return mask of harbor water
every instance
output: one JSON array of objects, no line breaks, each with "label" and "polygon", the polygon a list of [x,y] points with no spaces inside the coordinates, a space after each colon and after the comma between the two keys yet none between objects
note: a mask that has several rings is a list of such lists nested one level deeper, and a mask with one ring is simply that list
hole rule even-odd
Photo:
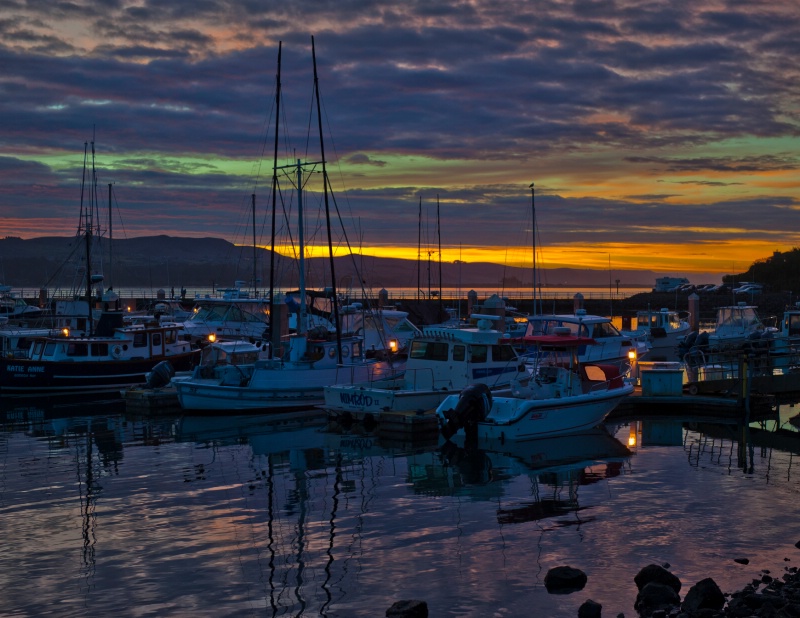
[{"label": "harbor water", "polygon": [[[769,571],[774,578],[800,562],[800,519],[794,516],[800,488],[800,439],[786,420],[797,411],[787,407],[780,418],[751,429],[693,419],[614,419],[601,431],[525,443],[481,445],[476,451],[437,441],[400,443],[357,432],[326,432],[325,418],[316,413],[286,415],[134,417],[114,402],[53,406],[5,401],[0,419],[0,506],[4,530],[0,541],[1,615],[32,616],[322,616],[348,618],[381,616],[396,600],[424,599],[432,617],[525,616],[575,617],[587,598],[602,604],[604,616],[634,615],[635,575],[646,564],[666,564],[683,583],[682,598],[693,584],[709,576],[730,593]],[[587,573],[586,588],[571,594],[549,594],[544,583],[549,569],[566,564]]]}]

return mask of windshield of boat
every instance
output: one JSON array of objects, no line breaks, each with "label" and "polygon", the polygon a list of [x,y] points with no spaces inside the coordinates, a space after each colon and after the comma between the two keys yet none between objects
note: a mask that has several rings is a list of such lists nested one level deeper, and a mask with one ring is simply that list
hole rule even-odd
[{"label": "windshield of boat", "polygon": [[718,309],[717,320],[717,329],[724,327],[744,327],[749,328],[756,327],[762,323],[757,315],[754,307],[746,306],[738,306],[736,307],[722,307]]},{"label": "windshield of boat", "polygon": [[264,316],[248,312],[236,305],[230,305],[211,304],[199,306],[189,320],[200,322],[222,322],[226,321],[235,322],[253,322],[266,321]]},{"label": "windshield of boat", "polygon": [[547,335],[555,333],[555,328],[569,328],[571,336],[590,337],[596,339],[621,336],[620,332],[609,322],[601,322],[591,323],[566,321],[555,319],[547,320],[530,320],[525,336]]},{"label": "windshield of boat", "polygon": [[599,339],[611,337],[619,337],[620,335],[619,331],[609,322],[591,324],[591,331],[589,332],[589,336],[595,339]]}]

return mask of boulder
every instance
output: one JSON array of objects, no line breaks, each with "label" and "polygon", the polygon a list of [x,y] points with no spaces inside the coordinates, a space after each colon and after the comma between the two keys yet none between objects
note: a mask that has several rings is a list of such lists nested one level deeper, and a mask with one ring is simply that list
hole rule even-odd
[{"label": "boulder", "polygon": [[635,602],[634,607],[642,617],[649,617],[658,612],[669,613],[680,606],[680,598],[674,588],[668,585],[656,582],[649,582],[639,592]]},{"label": "boulder", "polygon": [[578,612],[578,618],[601,618],[602,605],[590,599],[589,599],[580,606]]},{"label": "boulder", "polygon": [[659,565],[651,564],[641,569],[634,579],[638,589],[640,591],[649,583],[658,583],[666,585],[672,588],[676,593],[680,593],[681,585],[679,578]]},{"label": "boulder", "polygon": [[587,581],[587,576],[581,570],[573,568],[569,566],[563,566],[550,569],[545,577],[544,583],[548,592],[552,594],[569,594],[583,589]]},{"label": "boulder", "polygon": [[725,603],[725,598],[721,590],[712,578],[705,578],[691,587],[686,596],[681,607],[682,610],[690,612],[705,609],[721,610]]},{"label": "boulder", "polygon": [[428,607],[426,601],[414,600],[403,600],[395,602],[385,613],[387,618],[428,618]]}]

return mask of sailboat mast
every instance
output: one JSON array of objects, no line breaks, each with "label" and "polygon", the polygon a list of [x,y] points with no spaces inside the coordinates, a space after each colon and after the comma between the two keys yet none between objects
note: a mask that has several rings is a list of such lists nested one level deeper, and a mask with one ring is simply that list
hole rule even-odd
[{"label": "sailboat mast", "polygon": [[342,362],[341,332],[339,316],[335,269],[332,241],[328,189],[329,185],[326,164],[324,146],[322,121],[315,50],[314,38],[312,35],[312,55],[314,78],[315,96],[316,100],[320,145],[320,149],[323,177],[323,183],[327,233],[329,249],[329,257],[332,285],[332,298],[334,314],[334,324],[336,325],[337,353],[338,363]]},{"label": "sailboat mast", "polygon": [[86,276],[87,323],[87,335],[93,336],[92,292],[92,265],[91,254],[93,227],[93,223],[92,219],[94,203],[94,187],[95,183],[94,174],[94,141],[91,142],[92,164],[92,174],[89,199],[90,204],[85,211],[86,218],[85,223]]},{"label": "sailboat mast", "polygon": [[112,183],[108,183],[108,219],[109,241],[109,289],[113,284],[113,229],[112,216],[113,212],[112,205]]},{"label": "sailboat mast", "polygon": [[257,257],[256,234],[256,216],[255,212],[256,198],[255,192],[251,196],[252,224],[253,244],[252,242],[253,252],[253,282],[254,298],[258,298],[257,291]]},{"label": "sailboat mast", "polygon": [[442,301],[442,264],[441,241],[440,214],[440,209],[439,196],[437,193],[437,233],[438,237],[439,269],[439,304],[441,309]]},{"label": "sailboat mast", "polygon": [[297,176],[298,218],[299,276],[299,288],[301,298],[297,332],[300,334],[307,332],[307,305],[305,277],[305,246],[304,242],[303,199],[303,186],[302,163],[298,158],[297,163]]},{"label": "sailboat mast", "polygon": [[531,189],[532,228],[533,273],[533,315],[538,315],[537,302],[537,282],[536,253],[536,215],[535,208],[534,183],[531,183],[529,188]]},{"label": "sailboat mast", "polygon": [[[281,56],[282,42],[279,42],[278,61],[276,80],[276,118],[274,144],[274,157],[272,187],[271,239],[270,244],[271,253],[270,258],[269,299],[270,339],[273,342],[278,341],[275,329],[280,327],[275,323],[274,316],[274,283],[275,261],[275,239],[277,191],[278,173],[278,156],[281,88]],[[270,358],[274,357],[273,353],[274,345],[270,345]]]},{"label": "sailboat mast", "polygon": [[422,218],[421,195],[419,198],[418,221],[418,248],[417,273],[418,277],[417,300],[418,302],[420,299],[421,285],[421,224]]}]

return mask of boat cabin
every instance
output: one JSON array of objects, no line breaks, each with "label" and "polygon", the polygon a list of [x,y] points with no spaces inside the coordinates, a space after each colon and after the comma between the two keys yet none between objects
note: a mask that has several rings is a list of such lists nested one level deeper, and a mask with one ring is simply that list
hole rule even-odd
[{"label": "boat cabin", "polygon": [[189,342],[179,341],[178,328],[167,328],[147,329],[140,327],[118,329],[112,337],[47,337],[34,340],[28,352],[28,358],[32,360],[72,361],[123,360],[138,360],[172,355],[189,351]]}]

